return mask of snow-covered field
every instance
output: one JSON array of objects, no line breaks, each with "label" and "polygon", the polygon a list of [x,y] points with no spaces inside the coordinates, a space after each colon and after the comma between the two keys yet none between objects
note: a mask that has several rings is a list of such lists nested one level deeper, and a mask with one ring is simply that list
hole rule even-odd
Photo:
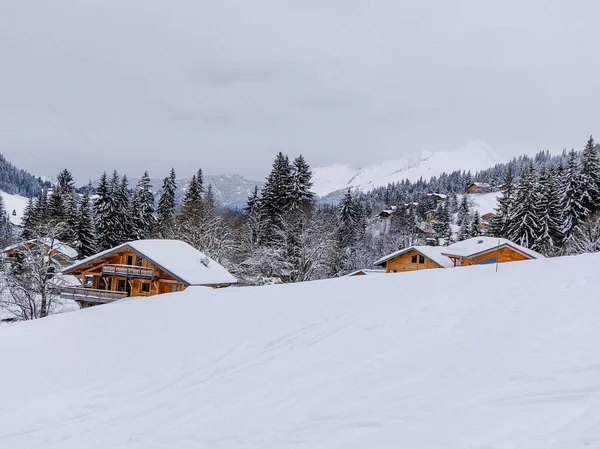
[{"label": "snow-covered field", "polygon": [[340,448],[481,449],[518,448],[563,449],[600,447],[600,300],[599,254],[500,265],[498,272],[487,266],[349,278],[292,285],[214,290],[197,288],[174,294],[107,305],[32,322],[0,326],[0,448],[144,448],[262,448]]},{"label": "snow-covered field", "polygon": [[[9,213],[11,222],[16,225],[20,225],[24,210],[28,202],[28,198],[19,195],[11,194],[7,193],[3,191],[0,191],[5,207],[6,211]],[[14,210],[17,215],[11,215]]]}]

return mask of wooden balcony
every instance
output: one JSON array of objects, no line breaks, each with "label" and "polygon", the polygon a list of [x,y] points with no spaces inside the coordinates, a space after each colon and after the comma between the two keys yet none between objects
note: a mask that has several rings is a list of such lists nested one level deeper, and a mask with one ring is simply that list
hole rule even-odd
[{"label": "wooden balcony", "polygon": [[102,266],[102,276],[117,276],[129,278],[139,278],[148,279],[152,280],[154,276],[154,269],[146,267],[142,267],[131,265],[107,264]]},{"label": "wooden balcony", "polygon": [[61,298],[92,304],[102,304],[107,303],[127,297],[127,292],[120,292],[101,290],[79,287],[63,287],[60,294]]}]

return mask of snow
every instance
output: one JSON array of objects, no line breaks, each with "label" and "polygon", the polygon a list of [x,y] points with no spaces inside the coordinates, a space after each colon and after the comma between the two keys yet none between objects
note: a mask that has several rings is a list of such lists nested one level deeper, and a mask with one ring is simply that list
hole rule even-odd
[{"label": "snow", "polygon": [[63,272],[68,273],[79,267],[87,264],[91,261],[98,259],[127,247],[132,249],[153,262],[161,268],[175,276],[188,285],[232,284],[238,282],[225,268],[204,254],[183,241],[163,239],[159,240],[141,240],[129,242],[87,258],[67,268]]},{"label": "snow", "polygon": [[318,196],[323,197],[341,189],[353,188],[366,192],[375,188],[407,179],[414,182],[422,177],[426,179],[456,170],[477,171],[489,168],[502,161],[489,145],[481,141],[474,141],[454,151],[424,152],[407,155],[400,159],[382,162],[359,169],[355,169],[348,165],[336,165],[313,168],[313,190]]},{"label": "snow", "polygon": [[595,448],[600,447],[599,342],[600,336],[597,268],[600,254],[503,264],[497,274],[492,265],[453,270],[429,270],[385,276],[364,276],[292,285],[220,289],[192,288],[180,293],[126,301],[47,318],[36,322],[0,326],[0,353],[4,362],[0,374],[0,448],[27,449],[50,447],[57,449],[126,449],[191,448],[246,449],[513,448]]},{"label": "snow", "polygon": [[360,269],[346,275],[344,276],[349,277],[354,276],[358,274],[359,273],[363,273],[363,275],[382,274],[387,274],[385,270],[377,269]]},{"label": "snow", "polygon": [[506,239],[481,236],[457,242],[444,248],[443,249],[442,253],[464,257],[468,257],[500,247],[509,246],[535,259],[539,259],[544,258],[544,256],[525,247],[519,245]]},{"label": "snow", "polygon": [[502,192],[491,192],[493,193],[479,194],[467,194],[469,201],[472,205],[471,209],[479,212],[481,216],[490,213],[494,213],[498,205],[497,201],[499,197],[502,197]]},{"label": "snow", "polygon": [[375,266],[379,266],[383,264],[387,261],[413,250],[417,251],[435,262],[443,268],[450,268],[455,266],[452,260],[443,254],[449,247],[433,246],[413,246],[400,250],[385,256],[373,263]]},{"label": "snow", "polygon": [[[25,197],[18,195],[14,194],[10,194],[0,190],[0,194],[4,202],[5,208],[10,217],[11,223],[15,225],[21,225],[21,221],[23,216],[23,211],[24,211],[29,200]],[[12,215],[13,209],[16,213],[16,215]]]}]

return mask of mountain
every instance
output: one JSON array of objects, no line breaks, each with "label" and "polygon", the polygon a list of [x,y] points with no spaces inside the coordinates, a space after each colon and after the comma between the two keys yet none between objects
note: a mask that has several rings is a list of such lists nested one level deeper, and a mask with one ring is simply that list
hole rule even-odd
[{"label": "mountain", "polygon": [[341,195],[339,191],[351,188],[366,192],[374,188],[405,180],[416,181],[420,178],[428,179],[439,174],[456,170],[474,171],[490,168],[502,161],[492,148],[483,141],[474,141],[454,151],[442,152],[424,152],[405,156],[400,159],[388,161],[367,166],[359,169],[355,169],[348,165],[335,165],[313,168],[314,180],[313,191],[322,198],[336,192],[335,198]]},{"label": "mountain", "polygon": [[492,265],[338,279],[277,286],[215,289],[193,286],[184,292],[122,301],[25,323],[0,325],[0,349],[5,369],[0,369],[0,447],[15,449],[50,447],[54,449],[105,448],[267,448],[597,448],[600,441],[598,379],[600,357],[598,352],[600,303],[598,299],[600,254],[587,255],[502,264],[497,273]]}]

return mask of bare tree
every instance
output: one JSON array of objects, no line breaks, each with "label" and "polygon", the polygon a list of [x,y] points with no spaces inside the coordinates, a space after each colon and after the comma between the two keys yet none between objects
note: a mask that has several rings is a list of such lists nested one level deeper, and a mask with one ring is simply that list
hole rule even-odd
[{"label": "bare tree", "polygon": [[2,286],[0,297],[0,307],[17,320],[31,320],[44,317],[56,311],[61,288],[66,284],[65,277],[60,274],[61,266],[58,260],[53,256],[60,242],[56,237],[60,231],[57,226],[49,226],[38,229],[36,238],[32,241],[19,243],[16,255],[10,263],[4,260],[4,272],[2,278]]}]

